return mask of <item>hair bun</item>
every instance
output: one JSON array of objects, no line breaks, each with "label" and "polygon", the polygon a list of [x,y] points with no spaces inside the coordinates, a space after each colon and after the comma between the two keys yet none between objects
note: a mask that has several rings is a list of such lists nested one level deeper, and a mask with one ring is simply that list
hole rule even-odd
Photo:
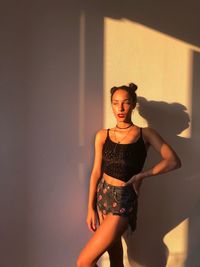
[{"label": "hair bun", "polygon": [[135,92],[137,90],[138,86],[137,85],[133,83],[129,83],[129,88],[130,88]]}]

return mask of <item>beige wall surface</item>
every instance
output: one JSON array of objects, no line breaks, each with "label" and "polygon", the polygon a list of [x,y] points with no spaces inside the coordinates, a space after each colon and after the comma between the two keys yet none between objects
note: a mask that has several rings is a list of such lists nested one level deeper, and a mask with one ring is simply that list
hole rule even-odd
[{"label": "beige wall surface", "polygon": [[[178,153],[182,161],[182,168],[174,172],[148,179],[144,181],[139,201],[138,228],[132,237],[124,237],[124,245],[126,266],[155,266],[180,267],[196,263],[192,259],[188,260],[191,239],[190,230],[192,219],[190,214],[194,212],[197,222],[199,218],[194,206],[199,202],[198,188],[198,160],[192,147],[195,143],[194,136],[199,130],[199,124],[194,118],[194,98],[198,89],[197,85],[194,85],[194,61],[200,50],[198,47],[130,20],[104,18],[104,108],[104,126],[107,128],[115,125],[115,121],[111,108],[109,94],[109,88],[130,82],[135,82],[138,86],[138,104],[132,116],[134,123],[142,127],[150,126],[156,129],[163,137]],[[150,168],[158,159],[154,151],[150,150],[144,169]],[[108,259],[105,255],[101,266],[108,266]]]},{"label": "beige wall surface", "polygon": [[[199,78],[200,66],[198,25],[199,21],[197,1],[169,3],[142,1],[136,4],[130,1],[75,1],[73,3],[65,1],[10,1],[1,1],[0,14],[0,30],[1,34],[0,51],[1,56],[0,89],[1,148],[0,153],[0,198],[1,216],[0,223],[1,249],[0,266],[7,267],[74,267],[80,250],[91,235],[87,229],[85,221],[87,208],[88,184],[94,155],[93,147],[95,134],[98,129],[112,127],[114,123],[109,103],[109,88],[114,85],[126,84],[132,81],[138,84],[138,106],[133,116],[133,120],[143,127],[148,125],[155,128],[175,149],[182,159],[183,167],[177,171],[148,179],[142,188],[137,230],[132,237],[124,236],[125,260],[127,266],[170,267],[198,267],[200,262],[198,250],[200,242],[199,224],[200,220],[199,211],[199,137],[200,129],[199,118],[200,82]],[[158,156],[151,149],[145,169],[158,160]],[[100,266],[106,266],[106,256]]]}]

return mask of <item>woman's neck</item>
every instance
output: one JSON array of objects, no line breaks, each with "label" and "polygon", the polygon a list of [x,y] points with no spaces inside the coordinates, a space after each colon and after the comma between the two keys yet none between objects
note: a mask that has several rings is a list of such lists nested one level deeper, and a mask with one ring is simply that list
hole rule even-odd
[{"label": "woman's neck", "polygon": [[125,122],[117,122],[116,127],[117,128],[122,129],[126,129],[132,126],[133,124],[133,122],[132,121],[129,121]]}]

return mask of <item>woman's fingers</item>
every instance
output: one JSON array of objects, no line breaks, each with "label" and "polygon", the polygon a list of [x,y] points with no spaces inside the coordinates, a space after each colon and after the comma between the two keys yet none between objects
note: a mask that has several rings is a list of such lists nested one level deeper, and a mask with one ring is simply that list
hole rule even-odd
[{"label": "woman's fingers", "polygon": [[125,183],[125,185],[132,184],[135,179],[136,175],[134,175],[131,179],[127,180],[129,181]]},{"label": "woman's fingers", "polygon": [[93,232],[92,220],[87,223],[88,225],[89,230]]},{"label": "woman's fingers", "polygon": [[86,222],[89,229],[90,230],[92,231],[91,222],[91,217],[92,216],[88,215]]},{"label": "woman's fingers", "polygon": [[92,230],[95,231],[96,231],[96,217],[93,217],[92,220]]},{"label": "woman's fingers", "polygon": [[136,184],[132,183],[133,188],[136,194],[138,195],[139,194],[139,190],[138,189],[135,185]]},{"label": "woman's fingers", "polygon": [[95,214],[91,215],[87,218],[87,223],[89,230],[93,232],[96,231],[96,227],[97,229],[96,224],[96,218]]},{"label": "woman's fingers", "polygon": [[135,180],[132,184],[137,195],[139,195],[140,188],[142,184],[142,180]]}]

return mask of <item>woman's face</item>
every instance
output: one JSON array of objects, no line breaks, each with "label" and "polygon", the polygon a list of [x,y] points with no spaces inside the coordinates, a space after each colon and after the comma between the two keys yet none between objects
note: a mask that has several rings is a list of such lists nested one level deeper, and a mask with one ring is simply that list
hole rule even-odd
[{"label": "woman's face", "polygon": [[112,99],[112,106],[113,112],[118,122],[126,122],[131,120],[131,115],[132,111],[134,108],[134,106],[127,91],[122,89],[119,89],[113,94]]}]

